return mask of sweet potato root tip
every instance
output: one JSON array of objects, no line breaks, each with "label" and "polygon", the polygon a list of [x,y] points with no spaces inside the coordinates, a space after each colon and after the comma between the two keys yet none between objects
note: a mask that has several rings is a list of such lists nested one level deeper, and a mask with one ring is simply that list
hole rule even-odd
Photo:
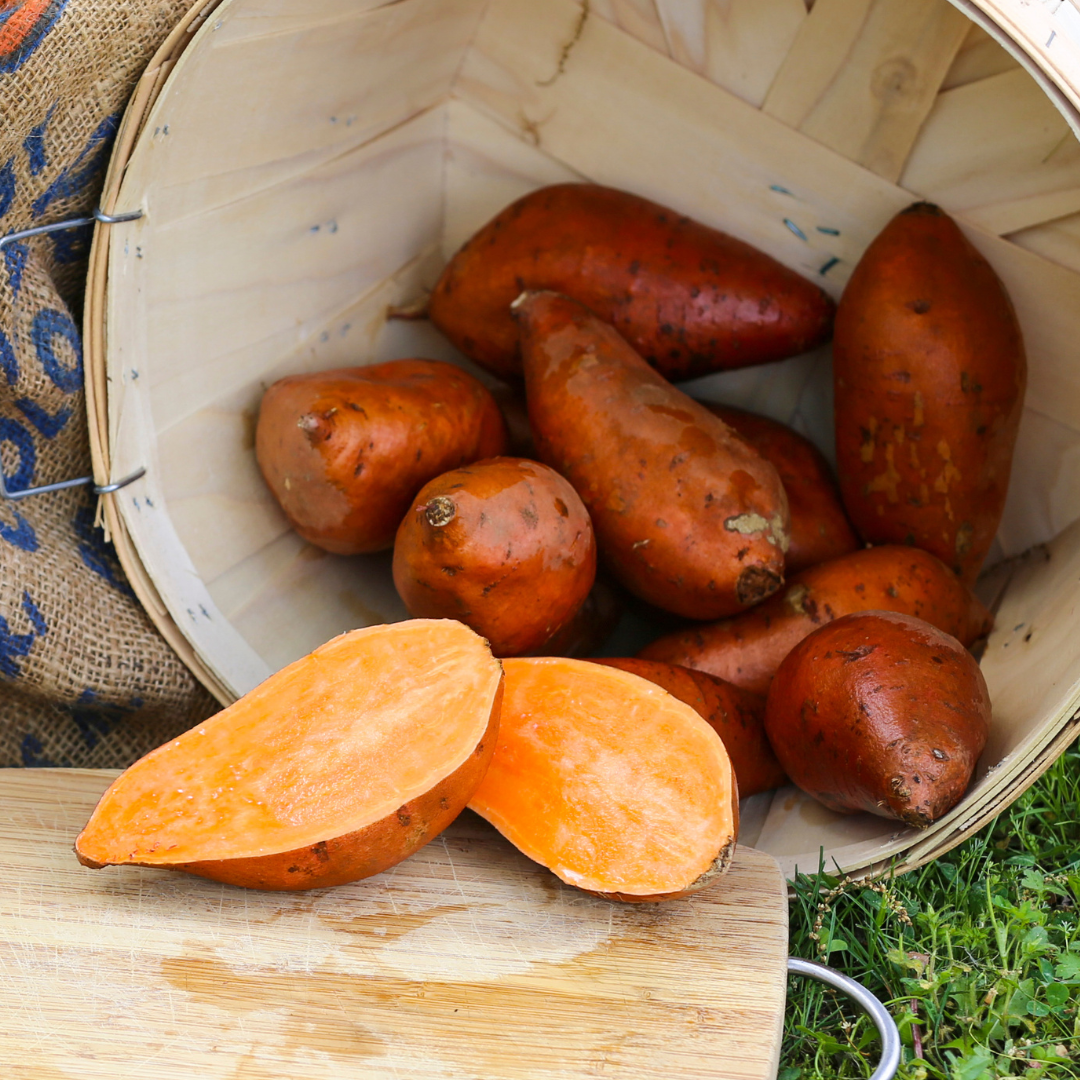
[{"label": "sweet potato root tip", "polygon": [[728,755],[716,733],[696,711],[652,683],[623,671],[585,661],[551,658],[505,660],[506,683],[498,743],[492,765],[469,805],[528,856],[550,869],[564,881],[593,894],[621,900],[673,899],[705,886],[726,866],[737,835],[737,790]]},{"label": "sweet potato root tip", "polygon": [[228,883],[266,889],[316,888],[353,881],[388,868],[433,838],[460,812],[482,778],[496,747],[502,672],[484,641],[465,626],[455,621],[415,620],[346,633],[278,672],[227,709],[141,759],[110,785],[76,842],[76,855],[86,867],[130,864],[182,870]]}]

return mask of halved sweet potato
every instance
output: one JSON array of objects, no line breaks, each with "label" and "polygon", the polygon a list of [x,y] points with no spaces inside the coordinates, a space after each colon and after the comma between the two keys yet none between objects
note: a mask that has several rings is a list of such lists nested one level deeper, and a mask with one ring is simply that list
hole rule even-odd
[{"label": "halved sweet potato", "polygon": [[549,657],[504,660],[506,679],[498,739],[492,766],[468,804],[517,847],[570,885],[612,900],[651,901],[677,898],[701,889],[726,870],[734,850],[738,824],[738,796],[730,760],[719,736],[693,708],[637,675],[581,660]]},{"label": "halved sweet potato", "polygon": [[366,628],[341,635],[273,675],[230,707],[133,764],[105,793],[74,846],[80,862],[95,869],[112,864],[132,864],[180,870],[232,884],[271,890],[297,890],[341,884],[384,871],[430,841],[456,817],[481,781],[495,748],[502,674],[484,640],[462,624],[452,620],[415,620]]},{"label": "halved sweet potato", "polygon": [[635,658],[591,658],[593,662],[627,671],[653,682],[695,709],[721,737],[732,763],[740,797],[744,798],[782,786],[787,778],[768,740],[764,726],[765,698],[710,674],[678,665]]}]

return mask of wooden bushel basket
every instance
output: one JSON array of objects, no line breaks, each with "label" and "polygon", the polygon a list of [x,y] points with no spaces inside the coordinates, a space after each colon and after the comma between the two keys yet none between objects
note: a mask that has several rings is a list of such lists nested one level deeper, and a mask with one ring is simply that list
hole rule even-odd
[{"label": "wooden bushel basket", "polygon": [[[196,9],[173,34],[140,84],[120,135],[102,206],[111,213],[143,209],[141,220],[98,231],[92,256],[86,329],[95,467],[100,483],[146,466],[145,477],[104,501],[108,524],[134,588],[165,636],[223,703],[343,629],[404,617],[385,555],[342,559],[309,547],[290,531],[256,470],[252,436],[262,390],[284,374],[410,356],[461,359],[426,321],[387,320],[387,309],[419,298],[460,243],[509,201],[542,184],[585,178],[645,195],[753,243],[838,295],[862,251],[891,216],[919,197],[953,212],[1004,281],[1017,307],[1031,361],[1029,386],[1007,510],[981,588],[998,621],[981,661],[994,700],[994,728],[971,791],[954,811],[923,833],[869,815],[835,816],[791,787],[745,801],[742,840],[775,856],[787,873],[825,863],[854,873],[915,867],[958,843],[1020,794],[1076,735],[1080,683],[1080,309],[1080,123],[1075,91],[1053,70],[1080,73],[1080,16],[1068,3],[1021,5],[995,0],[795,0],[324,0],[225,0]],[[690,392],[753,408],[794,424],[832,453],[828,349],[784,362],[697,380]]]}]

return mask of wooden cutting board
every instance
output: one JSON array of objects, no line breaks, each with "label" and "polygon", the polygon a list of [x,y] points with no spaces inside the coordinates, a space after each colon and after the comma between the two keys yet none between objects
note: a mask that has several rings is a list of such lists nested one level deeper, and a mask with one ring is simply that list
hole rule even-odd
[{"label": "wooden cutting board", "polygon": [[239,1080],[419,1078],[629,1078],[767,1080],[776,1076],[786,984],[787,916],[785,885],[773,858],[742,848],[724,880],[690,899],[658,905],[629,905],[597,900],[567,886],[517,852],[482,820],[468,812],[428,847],[385,874],[351,885],[305,893],[259,893],[172,872],[130,867],[88,871],[72,855],[73,840],[115,772],[41,769],[0,771],[0,1074],[11,1080]]}]

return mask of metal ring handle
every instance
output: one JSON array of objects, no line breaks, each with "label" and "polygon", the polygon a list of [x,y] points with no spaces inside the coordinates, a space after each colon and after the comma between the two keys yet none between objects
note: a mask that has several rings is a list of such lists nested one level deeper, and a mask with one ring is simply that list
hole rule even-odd
[{"label": "metal ring handle", "polygon": [[893,1080],[899,1067],[901,1056],[901,1043],[899,1031],[892,1017],[878,998],[858,982],[823,964],[794,957],[788,957],[787,972],[816,979],[846,993],[868,1014],[878,1031],[882,1042],[881,1060],[869,1080]]},{"label": "metal ring handle", "polygon": [[0,500],[15,502],[30,496],[52,492],[85,485],[94,485],[91,490],[97,495],[115,492],[145,475],[146,467],[141,467],[120,480],[100,486],[95,485],[93,476],[82,477],[15,491],[9,491],[1,469],[0,471]]}]

